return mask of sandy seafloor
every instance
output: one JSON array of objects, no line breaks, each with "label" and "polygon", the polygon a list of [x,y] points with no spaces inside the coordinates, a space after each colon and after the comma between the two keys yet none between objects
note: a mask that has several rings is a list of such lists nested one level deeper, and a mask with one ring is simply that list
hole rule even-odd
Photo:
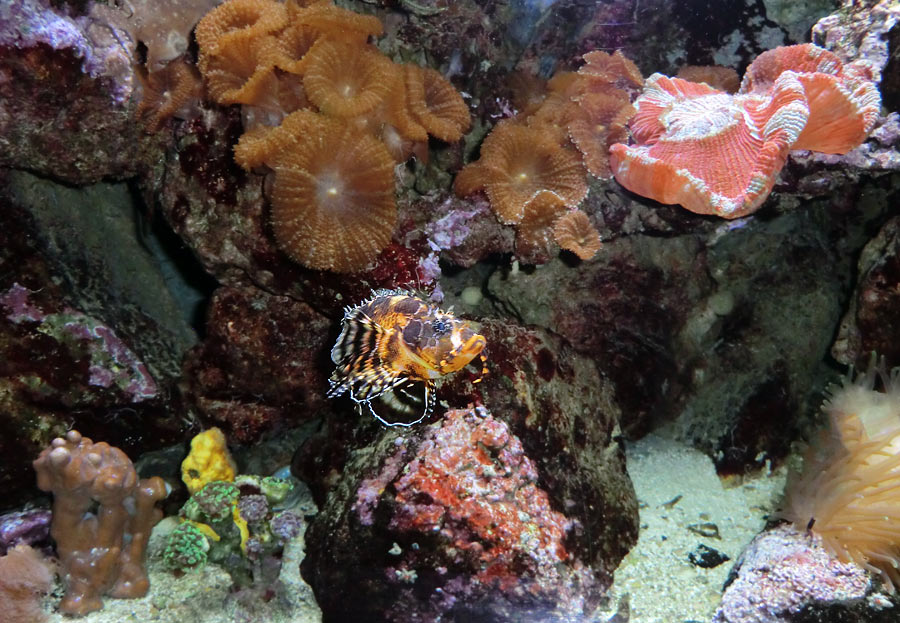
[{"label": "sandy seafloor", "polygon": [[[610,610],[597,612],[592,621],[607,622],[624,599],[629,602],[631,623],[675,623],[710,622],[720,599],[722,587],[735,561],[748,543],[759,532],[778,501],[785,482],[785,469],[752,475],[726,488],[717,476],[711,459],[697,450],[654,434],[627,447],[628,470],[634,484],[640,505],[640,540],[616,571]],[[61,593],[61,587],[44,602],[52,623],[75,620],[91,623],[161,622],[165,623],[307,623],[319,620],[316,606],[309,603],[309,589],[295,573],[281,577],[288,589],[264,602],[257,593],[231,593],[228,572],[214,564],[177,578],[161,567],[160,555],[165,535],[175,526],[175,520],[169,517],[158,525],[148,548],[148,569],[151,581],[151,592],[144,598],[132,600],[105,599],[105,609],[76,620],[51,612]],[[688,557],[701,543],[728,556],[730,560],[711,569],[692,565]],[[702,536],[688,528],[697,524],[715,524],[718,536]]]},{"label": "sandy seafloor", "polygon": [[[742,551],[762,528],[780,500],[786,478],[786,468],[746,476],[726,487],[716,473],[712,460],[697,450],[677,442],[652,434],[627,447],[627,468],[635,488],[640,507],[640,533],[638,543],[626,557],[616,571],[612,599],[613,607],[627,596],[630,606],[630,623],[687,623],[711,621],[720,599],[723,585]],[[689,554],[702,544],[726,555],[729,560],[713,568],[698,567],[689,562]],[[710,524],[714,524],[719,537],[701,536],[688,527],[706,523],[706,534],[712,532]]]}]

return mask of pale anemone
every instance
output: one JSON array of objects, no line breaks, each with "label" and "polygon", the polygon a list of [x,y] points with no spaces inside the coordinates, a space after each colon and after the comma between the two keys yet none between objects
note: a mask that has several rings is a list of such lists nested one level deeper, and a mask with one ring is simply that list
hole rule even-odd
[{"label": "pale anemone", "polygon": [[[823,408],[831,426],[828,433],[805,460],[803,472],[791,480],[788,487],[785,508],[782,514],[800,529],[808,529],[821,538],[825,546],[842,561],[855,563],[880,576],[890,590],[900,585],[900,443],[900,367],[888,372],[883,361],[876,367],[874,357],[869,370],[854,377],[848,377],[841,387],[832,388]],[[876,384],[881,384],[883,391],[876,390]]]}]

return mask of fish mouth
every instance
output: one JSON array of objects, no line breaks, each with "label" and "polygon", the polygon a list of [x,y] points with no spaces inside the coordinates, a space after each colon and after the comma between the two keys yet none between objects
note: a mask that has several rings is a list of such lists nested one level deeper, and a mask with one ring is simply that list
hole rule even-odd
[{"label": "fish mouth", "polygon": [[486,341],[484,337],[479,334],[476,334],[467,341],[463,347],[462,351],[467,354],[470,354],[474,356],[479,355],[486,345]]}]

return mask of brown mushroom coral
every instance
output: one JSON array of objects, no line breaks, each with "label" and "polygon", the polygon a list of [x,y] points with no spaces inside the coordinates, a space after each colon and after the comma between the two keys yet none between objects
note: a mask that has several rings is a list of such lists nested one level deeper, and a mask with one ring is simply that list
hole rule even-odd
[{"label": "brown mushroom coral", "polygon": [[282,150],[270,160],[275,175],[270,194],[273,232],[281,249],[296,261],[310,268],[340,272],[353,272],[365,268],[389,244],[397,219],[394,197],[393,161],[385,146],[375,138],[337,120],[320,116],[316,123],[309,125],[291,144],[291,148]]},{"label": "brown mushroom coral", "polygon": [[386,96],[394,82],[397,68],[374,48],[358,44],[319,39],[306,55],[306,66],[303,83],[308,99],[322,112],[329,116],[350,117],[366,113],[376,108]]},{"label": "brown mushroom coral", "polygon": [[558,218],[554,226],[554,238],[561,248],[570,251],[583,260],[588,260],[594,257],[601,247],[600,235],[591,223],[587,214],[579,210],[567,212]]},{"label": "brown mushroom coral", "polygon": [[515,247],[517,256],[529,262],[546,261],[554,244],[554,225],[559,217],[566,212],[566,207],[561,199],[553,192],[541,192],[526,204],[523,217],[516,229]]},{"label": "brown mushroom coral", "polygon": [[143,89],[142,97],[137,109],[137,116],[147,124],[148,131],[157,131],[166,120],[174,116],[185,116],[200,97],[202,90],[200,78],[195,68],[182,60],[176,59],[159,70],[146,74],[138,73]]},{"label": "brown mushroom coral", "polygon": [[506,85],[511,93],[511,102],[516,110],[518,119],[523,119],[536,111],[547,96],[548,91],[546,81],[534,75],[521,71],[515,71],[507,77]]},{"label": "brown mushroom coral", "polygon": [[858,71],[855,65],[845,66],[836,55],[812,43],[777,48],[765,52],[755,59],[748,68],[741,86],[741,93],[759,93],[769,90],[776,80],[786,72],[794,72],[804,88],[810,112],[806,126],[792,149],[804,149],[834,154],[844,154],[861,144],[871,130],[880,113],[881,99],[877,88],[864,71]]},{"label": "brown mushroom coral", "polygon": [[228,0],[205,15],[194,30],[200,51],[200,64],[202,72],[209,55],[218,53],[220,45],[230,44],[239,39],[250,40],[277,32],[287,24],[287,12],[283,4],[272,0]]},{"label": "brown mushroom coral", "polygon": [[635,64],[618,51],[613,54],[597,51],[584,55],[585,65],[577,71],[559,71],[546,83],[533,76],[516,72],[510,79],[509,84],[517,114],[515,119],[500,122],[483,142],[480,160],[467,165],[457,176],[453,187],[458,195],[465,196],[484,189],[499,220],[506,224],[517,224],[524,229],[516,244],[526,250],[543,246],[528,221],[526,206],[542,192],[555,193],[563,206],[576,207],[587,193],[586,170],[597,177],[610,177],[609,145],[628,138],[626,123],[634,113],[630,91],[644,82]]},{"label": "brown mushroom coral", "polygon": [[570,121],[567,127],[569,136],[583,156],[584,163],[590,173],[601,178],[608,178],[612,175],[609,166],[609,147],[613,144],[627,139],[628,134],[625,124],[635,112],[635,108],[631,105],[629,97],[622,91],[614,91],[606,93],[589,93],[582,97],[576,118]]},{"label": "brown mushroom coral", "polygon": [[266,165],[272,168],[275,158],[294,143],[304,133],[321,124],[321,115],[308,110],[299,110],[285,117],[280,125],[276,127],[259,127],[243,133],[234,149],[235,160],[243,169],[250,170]]},{"label": "brown mushroom coral", "polygon": [[578,71],[580,75],[590,78],[592,82],[603,84],[619,83],[636,87],[642,86],[644,81],[642,76],[635,63],[623,55],[620,49],[611,54],[597,50],[588,53],[583,56],[585,63]]},{"label": "brown mushroom coral", "polygon": [[270,35],[256,37],[235,39],[217,49],[215,53],[207,55],[201,67],[209,95],[215,101],[222,104],[244,104],[257,105],[271,99],[272,81],[276,61],[280,53],[280,46],[276,38]]},{"label": "brown mushroom coral", "polygon": [[305,69],[306,63],[305,57],[320,35],[314,28],[303,24],[291,24],[277,35],[280,46],[280,53],[276,59],[275,64],[281,70],[294,74],[302,75]]},{"label": "brown mushroom coral", "polygon": [[369,37],[377,37],[383,35],[383,26],[377,17],[369,15],[364,15],[336,6],[329,0],[321,0],[304,4],[293,0],[289,0],[286,5],[291,24],[305,25],[310,27],[319,35],[331,39],[340,39],[355,43],[365,43]]},{"label": "brown mushroom coral", "polygon": [[287,25],[287,12],[284,5],[273,0],[229,0],[205,15],[198,24],[195,32],[199,49],[198,67],[203,75],[210,96],[214,101],[224,104],[257,104],[271,100],[270,87],[276,61],[283,56],[283,46],[275,36]]},{"label": "brown mushroom coral", "polygon": [[519,223],[523,218],[526,204],[542,191],[554,192],[566,206],[577,206],[587,194],[585,172],[577,153],[560,146],[551,132],[540,126],[523,126],[511,121],[503,121],[497,125],[483,143],[479,160],[466,166],[457,176],[455,186],[456,193],[464,196],[483,188],[487,194],[493,210],[501,222],[508,224]]},{"label": "brown mushroom coral", "polygon": [[386,145],[396,162],[404,162],[414,155],[423,161],[427,161],[427,148],[428,134],[425,128],[419,124],[410,111],[402,68],[398,68],[397,76],[385,77],[394,80],[394,84],[378,107],[371,112],[352,118],[353,123],[362,130],[372,134]]},{"label": "brown mushroom coral", "polygon": [[453,142],[459,140],[464,132],[469,129],[471,122],[468,108],[459,93],[447,80],[436,71],[430,68],[423,68],[413,65],[405,65],[406,87],[410,110],[416,119],[432,136],[447,142]]}]

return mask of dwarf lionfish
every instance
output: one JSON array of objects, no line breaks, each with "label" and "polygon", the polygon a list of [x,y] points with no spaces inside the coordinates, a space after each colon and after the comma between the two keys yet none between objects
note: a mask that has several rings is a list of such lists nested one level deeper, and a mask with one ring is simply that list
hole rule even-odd
[{"label": "dwarf lionfish", "polygon": [[[426,302],[405,290],[377,290],[371,298],[356,306],[345,308],[342,331],[331,352],[332,360],[337,366],[330,379],[329,397],[336,397],[347,391],[358,405],[365,404],[376,419],[388,426],[411,426],[428,417],[434,407],[434,381],[439,378],[462,368],[480,354],[484,365],[485,338],[476,332],[471,323]],[[371,400],[395,390],[401,391],[417,382],[423,382],[425,387],[424,412],[414,423],[388,422],[375,413]]]}]

